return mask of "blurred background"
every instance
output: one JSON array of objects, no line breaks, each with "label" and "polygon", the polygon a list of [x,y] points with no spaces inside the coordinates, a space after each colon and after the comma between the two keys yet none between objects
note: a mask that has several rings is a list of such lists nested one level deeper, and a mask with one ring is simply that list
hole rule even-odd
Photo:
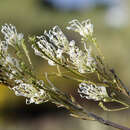
[{"label": "blurred background", "polygon": [[[70,39],[78,39],[77,35],[72,34],[72,33],[65,30],[67,23],[73,19],[78,19],[81,21],[89,18],[94,25],[95,35],[97,39],[99,45],[106,58],[107,62],[117,73],[126,85],[130,90],[130,79],[129,81],[130,73],[130,22],[129,24],[130,16],[129,17],[130,9],[130,0],[0,0],[0,25],[6,23],[10,23],[16,26],[18,32],[24,33],[25,39],[29,35],[38,35],[43,33],[45,29],[48,30],[55,25],[59,25],[63,31],[68,37]],[[62,108],[57,108],[54,104],[48,103],[37,105],[34,104],[28,105],[25,104],[25,99],[22,97],[16,97],[13,92],[4,86],[0,86],[0,130],[65,130],[115,130],[109,127],[104,126],[96,122],[79,120],[80,119],[75,119],[69,116],[69,112]],[[75,97],[85,105],[87,109],[100,115],[106,119],[111,120],[120,124],[130,127],[130,110],[126,110],[119,112],[105,112],[97,106],[93,102],[89,102],[83,99],[80,99],[78,94],[76,93],[78,85],[70,81],[63,81],[59,79],[53,78],[54,83],[68,93],[72,93]],[[55,69],[48,67],[47,63],[38,57],[34,57],[32,53],[33,61],[37,71],[42,72],[49,72]],[[43,73],[40,75],[41,77]]]}]

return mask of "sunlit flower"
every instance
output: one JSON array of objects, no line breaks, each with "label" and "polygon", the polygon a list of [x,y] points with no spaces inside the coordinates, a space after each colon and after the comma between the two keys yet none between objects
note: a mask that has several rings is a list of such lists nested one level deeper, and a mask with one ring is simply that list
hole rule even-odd
[{"label": "sunlit flower", "polygon": [[68,30],[72,30],[79,33],[80,35],[84,37],[88,36],[92,36],[93,32],[93,25],[92,25],[90,20],[88,19],[84,21],[81,22],[81,23],[76,19],[74,20],[73,20],[69,22],[70,26],[67,27]]},{"label": "sunlit flower", "polygon": [[[37,88],[37,90],[33,85],[33,84],[24,83],[22,80],[15,80],[15,81],[17,85],[12,88],[12,90],[14,90],[16,95],[18,96],[22,96],[26,97],[26,103],[28,104],[32,103],[39,104],[45,101],[46,99],[46,92],[42,89]],[[43,81],[41,82],[42,81],[37,81],[37,85],[39,85],[43,87],[44,87],[44,85]]]},{"label": "sunlit flower", "polygon": [[108,97],[107,90],[106,92],[106,87],[102,86],[97,86],[94,84],[80,83],[79,86],[78,92],[82,98],[92,99],[93,100],[98,101],[102,100],[107,97]]},{"label": "sunlit flower", "polygon": [[17,31],[15,27],[16,26],[14,26],[10,24],[8,25],[9,24],[4,24],[6,25],[2,26],[1,32],[2,32],[7,43],[8,42],[11,46],[15,46],[13,45],[20,42],[18,41],[21,41],[23,38],[23,34],[21,33],[17,33]]},{"label": "sunlit flower", "polygon": [[86,47],[86,52],[85,52],[82,50],[77,46],[76,45],[74,40],[70,41],[69,47],[69,51],[67,52],[70,58],[72,64],[77,68],[80,73],[83,73],[92,72],[96,70],[93,68],[94,64],[95,64],[94,59],[91,54],[91,49],[89,48],[88,50]]}]

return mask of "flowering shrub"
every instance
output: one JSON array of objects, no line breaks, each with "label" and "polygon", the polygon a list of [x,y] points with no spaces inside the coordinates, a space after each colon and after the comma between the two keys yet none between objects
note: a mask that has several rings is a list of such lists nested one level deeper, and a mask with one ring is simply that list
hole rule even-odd
[{"label": "flowering shrub", "polygon": [[[79,83],[77,91],[82,98],[86,98],[88,100],[99,101],[99,106],[108,111],[115,111],[125,109],[130,107],[130,102],[129,97],[130,93],[116,74],[113,69],[111,69],[105,64],[104,57],[99,48],[93,33],[93,26],[90,20],[86,20],[80,23],[78,20],[72,20],[67,28],[69,30],[79,33],[81,37],[81,44],[79,47],[74,40],[70,41],[67,38],[58,26],[53,27],[49,32],[45,31],[43,35],[39,36],[29,37],[29,41],[35,54],[39,56],[48,61],[49,66],[57,66],[57,73],[52,73],[56,76],[64,78],[73,80]],[[6,85],[15,92],[16,96],[22,96],[26,97],[26,103],[28,104],[33,103],[37,104],[47,102],[45,101],[50,101],[60,106],[67,108],[73,115],[73,116],[85,119],[91,118],[99,121],[97,117],[91,113],[88,112],[74,100],[74,97],[67,95],[63,92],[54,86],[48,78],[47,72],[45,75],[46,81],[37,78],[32,65],[31,60],[25,42],[23,33],[17,33],[16,28],[12,25],[5,24],[2,28],[1,31],[4,36],[4,40],[0,42],[0,82]],[[116,109],[110,109],[104,106],[104,102],[116,102],[124,105],[120,108]],[[28,64],[23,60],[27,56]],[[64,72],[60,69],[64,67]]]}]

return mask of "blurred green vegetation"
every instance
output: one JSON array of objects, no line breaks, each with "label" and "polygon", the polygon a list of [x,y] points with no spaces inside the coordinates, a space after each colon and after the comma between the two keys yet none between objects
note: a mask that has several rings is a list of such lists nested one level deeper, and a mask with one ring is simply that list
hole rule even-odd
[{"label": "blurred green vegetation", "polygon": [[[92,22],[94,25],[95,35],[99,44],[100,47],[106,59],[106,61],[110,66],[110,67],[114,68],[117,73],[124,82],[129,89],[130,89],[130,79],[129,81],[130,73],[130,24],[123,28],[111,28],[106,25],[104,21],[105,9],[97,8],[96,9],[77,12],[61,12],[56,10],[52,10],[43,5],[40,5],[40,0],[0,0],[0,25],[3,25],[5,23],[10,23],[15,25],[18,30],[18,32],[22,32],[26,35],[24,36],[27,37],[27,35],[38,35],[43,33],[44,29],[48,29],[47,30],[55,25],[59,25],[70,39],[78,39],[77,36],[65,30],[65,28],[67,24],[70,20],[75,19],[83,20],[89,18],[90,18]],[[11,106],[20,105],[22,100],[23,102],[23,97],[16,97],[13,92],[4,86],[0,86],[0,109]],[[40,72],[44,72],[46,71],[50,72],[54,70],[53,68],[49,67],[48,66],[45,62],[42,62],[40,58],[36,57],[33,59],[37,70]],[[59,87],[64,87],[65,92],[66,90],[67,89],[72,90],[74,89],[70,87],[72,86],[76,87],[76,84],[70,81],[68,81],[62,82],[62,80],[56,79],[51,79],[57,83]],[[124,122],[127,126],[130,125],[126,122],[125,118]],[[130,2],[129,1],[128,6],[130,6]],[[129,12],[127,13],[130,13],[130,9],[128,10]],[[42,77],[42,74],[39,75]],[[121,122],[120,119],[119,122]]]}]

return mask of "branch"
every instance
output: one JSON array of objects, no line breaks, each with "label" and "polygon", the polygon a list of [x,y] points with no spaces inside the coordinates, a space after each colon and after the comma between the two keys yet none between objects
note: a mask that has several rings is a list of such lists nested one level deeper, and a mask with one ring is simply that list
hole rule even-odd
[{"label": "branch", "polygon": [[[77,106],[74,105],[73,109],[75,110],[73,111],[79,111],[79,114],[83,115],[84,114],[90,117],[91,118],[95,119],[95,120],[104,125],[110,126],[114,128],[116,128],[122,130],[130,130],[130,128],[124,126],[111,121],[103,119],[103,118],[91,112],[89,112],[85,109],[80,106],[81,107]],[[82,119],[86,120],[89,118],[83,118]],[[78,118],[80,118],[79,116]]]},{"label": "branch", "polygon": [[111,126],[111,127],[123,130],[130,130],[130,128],[123,126],[108,120],[103,119],[102,117],[95,115],[97,114],[89,113],[90,115],[91,116],[96,120],[101,123],[105,125]]},{"label": "branch", "polygon": [[55,98],[57,102],[57,96],[58,98],[58,103],[61,103],[59,104],[61,105],[57,104],[59,106],[67,108],[72,114],[71,115],[71,116],[85,120],[91,119],[92,120],[98,121],[100,123],[104,125],[110,126],[114,128],[116,128],[122,130],[130,130],[130,128],[126,127],[121,125],[108,120],[106,120],[99,116],[93,113],[88,111],[73,100],[73,97],[71,97],[71,98],[66,95],[63,93],[60,92],[62,91],[55,91],[51,90],[49,91],[51,94],[51,98],[53,99],[52,103],[53,102],[56,104],[56,102],[54,100]]},{"label": "branch", "polygon": [[[87,111],[86,109],[80,108],[80,112],[84,114],[86,114],[90,117],[91,117],[100,123],[104,125],[107,125],[112,127],[115,128],[122,130],[130,130],[130,128],[126,127],[121,125],[108,120],[106,120],[99,116],[93,113]],[[77,109],[79,109],[78,107]],[[85,118],[84,117],[84,119],[85,119]]]}]

